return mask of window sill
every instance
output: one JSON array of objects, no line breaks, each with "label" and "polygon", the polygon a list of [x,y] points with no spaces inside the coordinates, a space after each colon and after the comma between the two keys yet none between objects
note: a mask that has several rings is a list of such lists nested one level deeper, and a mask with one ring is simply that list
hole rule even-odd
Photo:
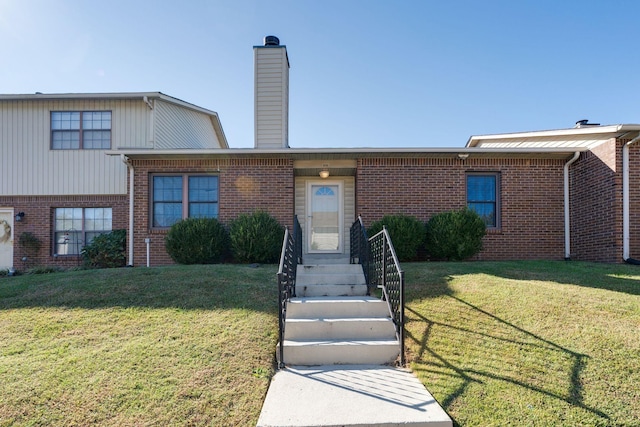
[{"label": "window sill", "polygon": [[494,235],[498,235],[502,234],[502,229],[499,227],[493,228],[487,228],[486,230],[486,234]]}]

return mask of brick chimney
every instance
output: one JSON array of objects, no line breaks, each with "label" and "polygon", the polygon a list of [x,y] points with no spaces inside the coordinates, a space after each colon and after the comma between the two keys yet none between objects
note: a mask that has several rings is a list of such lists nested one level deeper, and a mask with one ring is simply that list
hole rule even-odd
[{"label": "brick chimney", "polygon": [[289,80],[289,64],[286,46],[280,45],[278,37],[273,36],[265,36],[263,46],[254,46],[254,72],[255,76],[254,117],[255,148],[261,149],[288,148]]}]

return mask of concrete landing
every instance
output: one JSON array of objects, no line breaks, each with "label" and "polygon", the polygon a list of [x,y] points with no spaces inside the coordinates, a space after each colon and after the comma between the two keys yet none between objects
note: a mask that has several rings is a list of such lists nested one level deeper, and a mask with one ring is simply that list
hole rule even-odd
[{"label": "concrete landing", "polygon": [[321,426],[326,427],[371,426],[393,427],[398,426],[423,426],[452,427],[451,419],[414,375],[409,370],[377,365],[331,365],[329,366],[292,366],[277,372],[271,382],[257,425],[259,427],[306,427]]}]

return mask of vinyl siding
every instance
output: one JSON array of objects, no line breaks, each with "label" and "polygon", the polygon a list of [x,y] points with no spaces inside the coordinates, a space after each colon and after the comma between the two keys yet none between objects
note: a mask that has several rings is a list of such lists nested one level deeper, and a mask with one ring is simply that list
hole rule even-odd
[{"label": "vinyl siding", "polygon": [[282,47],[255,47],[255,147],[260,148],[288,148],[288,124],[289,68],[286,49]]},{"label": "vinyl siding", "polygon": [[112,111],[112,148],[123,147],[144,147],[147,141],[146,132],[148,125],[145,104],[140,101],[126,100],[24,100],[22,101],[4,101],[0,103],[0,145],[2,149],[0,164],[2,175],[0,182],[0,195],[47,195],[126,194],[126,167],[118,157],[106,156],[105,150],[50,150],[50,111]]},{"label": "vinyl siding", "polygon": [[[350,228],[355,220],[355,181],[354,177],[333,177],[332,175],[331,180],[336,181],[343,181],[343,199],[344,214],[343,245],[345,254],[349,254],[350,250]],[[306,229],[307,229],[307,181],[319,182],[318,178],[300,177],[296,177],[295,182],[295,213],[298,217],[302,229],[303,237],[303,254],[308,253],[308,245]]]},{"label": "vinyl siding", "polygon": [[155,124],[155,149],[167,149],[186,148],[190,149],[213,148],[221,148],[220,142],[215,132],[211,119],[208,115],[159,100],[155,100],[154,106]]}]

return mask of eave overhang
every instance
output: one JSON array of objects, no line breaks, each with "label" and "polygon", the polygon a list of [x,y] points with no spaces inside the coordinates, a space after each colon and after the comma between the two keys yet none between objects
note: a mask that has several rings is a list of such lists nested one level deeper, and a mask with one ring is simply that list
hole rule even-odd
[{"label": "eave overhang", "polygon": [[640,131],[640,124],[616,124],[618,125],[594,126],[588,126],[577,128],[526,132],[471,136],[466,144],[467,148],[481,147],[489,145],[493,147],[500,146],[513,149],[523,149],[553,147],[573,150],[577,148],[590,148],[613,138],[618,138],[630,132]]},{"label": "eave overhang", "polygon": [[469,148],[454,149],[450,148],[360,148],[290,149],[209,149],[205,150],[185,149],[176,150],[134,149],[120,149],[107,151],[106,155],[123,155],[129,158],[145,160],[152,159],[163,160],[180,159],[225,158],[283,158],[297,160],[308,160],[321,159],[332,160],[366,158],[426,158],[459,159],[463,156],[467,159],[480,158],[489,159],[493,158],[500,159],[569,159],[577,151],[587,151],[587,148],[581,149],[537,149],[519,150],[494,148],[489,149]]}]

